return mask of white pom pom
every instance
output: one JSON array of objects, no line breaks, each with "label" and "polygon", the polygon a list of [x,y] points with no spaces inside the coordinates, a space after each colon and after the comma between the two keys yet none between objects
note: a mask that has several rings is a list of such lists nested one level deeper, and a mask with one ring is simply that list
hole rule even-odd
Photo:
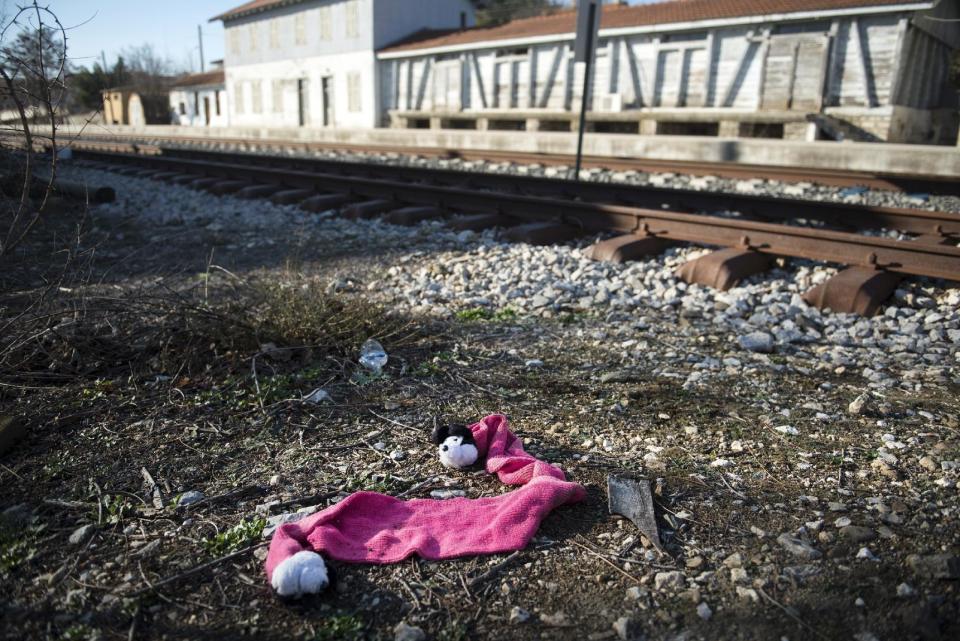
[{"label": "white pom pom", "polygon": [[306,594],[316,594],[326,588],[329,582],[325,564],[323,558],[317,553],[310,551],[301,551],[284,560],[274,569],[271,581],[271,585],[279,596],[298,598]]},{"label": "white pom pom", "polygon": [[478,458],[478,451],[475,445],[471,443],[463,443],[461,437],[457,436],[451,436],[446,439],[439,445],[438,450],[439,457],[442,464],[447,467],[457,469],[467,467],[475,463]]}]

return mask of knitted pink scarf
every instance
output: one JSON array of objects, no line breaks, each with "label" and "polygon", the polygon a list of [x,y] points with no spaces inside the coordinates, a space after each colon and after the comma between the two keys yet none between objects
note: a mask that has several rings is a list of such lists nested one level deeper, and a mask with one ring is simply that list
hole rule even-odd
[{"label": "knitted pink scarf", "polygon": [[506,418],[501,415],[491,415],[471,426],[480,457],[486,456],[486,471],[497,474],[504,484],[523,486],[500,496],[476,499],[460,498],[445,500],[419,499],[404,501],[379,493],[360,491],[324,510],[299,521],[280,526],[273,536],[266,562],[268,580],[282,561],[300,551],[311,550],[341,561],[383,564],[400,561],[415,553],[425,559],[436,560],[470,555],[500,553],[524,548],[549,512],[558,506],[583,500],[587,493],[581,485],[566,481],[561,470],[526,453],[520,440],[510,432]]}]

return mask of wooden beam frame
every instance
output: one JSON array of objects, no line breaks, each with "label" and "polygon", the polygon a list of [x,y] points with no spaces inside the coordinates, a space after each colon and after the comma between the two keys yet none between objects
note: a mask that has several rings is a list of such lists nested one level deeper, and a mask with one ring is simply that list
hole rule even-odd
[{"label": "wooden beam frame", "polygon": [[472,52],[469,54],[471,61],[473,70],[477,80],[477,87],[481,101],[481,107],[485,109],[489,108],[489,103],[487,98],[481,70],[476,52]]},{"label": "wooden beam frame", "polygon": [[564,44],[560,44],[556,47],[548,78],[547,83],[539,98],[537,105],[540,108],[547,108],[553,89],[555,85],[559,70],[568,47]]}]

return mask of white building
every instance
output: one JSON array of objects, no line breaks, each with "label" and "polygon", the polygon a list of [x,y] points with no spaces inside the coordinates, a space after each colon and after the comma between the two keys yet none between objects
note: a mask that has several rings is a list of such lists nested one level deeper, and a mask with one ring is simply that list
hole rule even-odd
[{"label": "white building", "polygon": [[[596,132],[809,138],[819,135],[870,140],[954,144],[958,120],[957,87],[951,85],[949,68],[960,41],[960,0],[671,0],[627,6],[608,2],[602,12],[588,126]],[[419,35],[377,50],[382,87],[380,107],[394,127],[544,130],[568,131],[577,126],[584,65],[574,64],[572,52],[575,23],[574,11],[562,11],[552,15],[510,22],[499,26]]]},{"label": "white building", "polygon": [[216,127],[227,126],[229,122],[226,106],[226,98],[223,68],[208,72],[189,75],[178,79],[170,89],[170,104],[172,124],[186,126],[199,126]]},{"label": "white building", "polygon": [[383,125],[380,91],[381,86],[376,57],[377,50],[425,29],[465,28],[474,23],[473,3],[469,0],[254,0],[212,19],[223,21],[225,32],[225,82],[229,105],[225,105],[231,126],[284,127],[346,127],[369,128]]}]

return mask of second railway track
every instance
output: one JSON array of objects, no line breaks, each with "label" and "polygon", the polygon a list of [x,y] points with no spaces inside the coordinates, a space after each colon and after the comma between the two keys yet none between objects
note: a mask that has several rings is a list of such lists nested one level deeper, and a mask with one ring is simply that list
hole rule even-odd
[{"label": "second railway track", "polygon": [[[383,216],[389,223],[410,224],[432,218],[445,218],[455,229],[503,227],[507,239],[537,243],[559,242],[594,233],[618,234],[591,247],[591,254],[597,259],[628,260],[655,253],[678,241],[725,248],[684,265],[679,274],[688,281],[725,289],[745,277],[768,268],[775,257],[803,258],[849,266],[828,282],[807,293],[807,302],[839,311],[873,314],[904,275],[960,280],[960,214],[827,203],[756,196],[677,190],[396,166],[178,149],[142,154],[86,149],[78,150],[78,157],[121,171],[245,198],[266,198],[311,209],[340,209],[344,215],[355,217]],[[856,233],[865,230],[896,230],[912,234],[907,240]]]},{"label": "second railway track", "polygon": [[[85,132],[70,143],[78,147],[97,145],[118,148],[134,146],[170,149],[225,151],[243,151],[267,154],[290,153],[312,155],[331,152],[361,154],[413,155],[427,158],[454,159],[470,162],[514,163],[523,165],[572,166],[575,158],[567,154],[542,153],[437,147],[412,147],[334,142],[173,135],[146,135]],[[733,162],[719,162],[639,158],[587,155],[583,160],[584,168],[601,168],[613,171],[634,171],[650,173],[672,173],[735,179],[753,179],[759,177],[789,183],[807,183],[836,187],[857,187],[898,192],[918,192],[946,195],[960,195],[960,182],[952,177],[902,173],[809,168],[792,166],[773,166]]]}]

